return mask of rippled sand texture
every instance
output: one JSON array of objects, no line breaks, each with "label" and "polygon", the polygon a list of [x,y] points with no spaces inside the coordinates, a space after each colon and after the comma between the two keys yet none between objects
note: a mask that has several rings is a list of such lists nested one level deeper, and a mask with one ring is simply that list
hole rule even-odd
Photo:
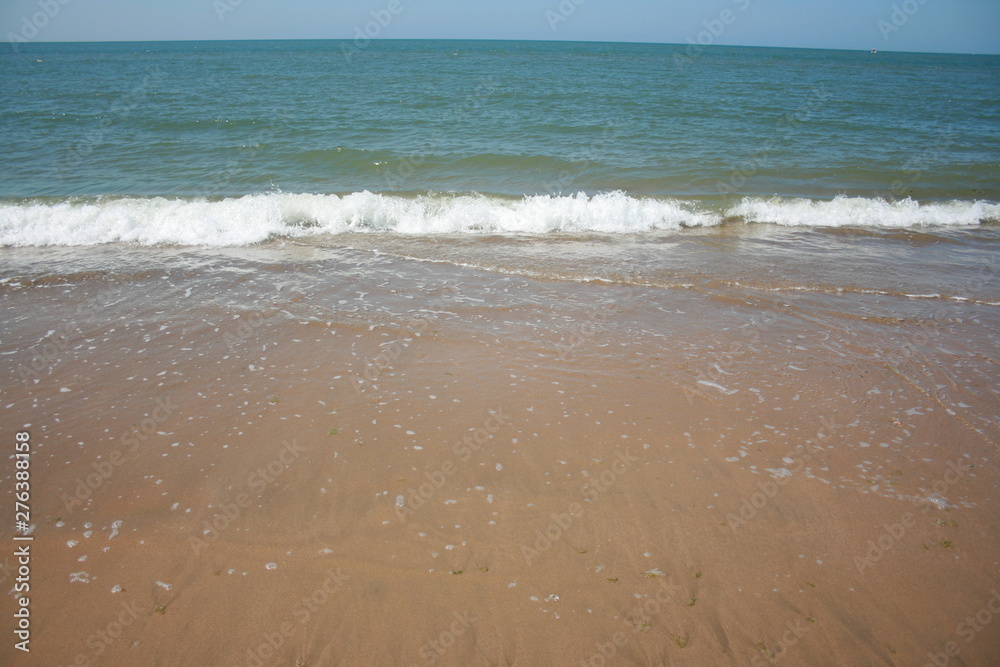
[{"label": "rippled sand texture", "polygon": [[[774,291],[718,278],[675,287],[555,281],[360,252],[286,250],[123,252],[117,271],[88,270],[70,255],[16,255],[73,271],[8,271],[0,292],[1,430],[30,429],[34,441],[33,644],[18,664],[199,665],[920,665],[957,648],[952,664],[987,665],[1000,653],[997,610],[998,309],[983,302],[856,291]],[[12,467],[4,471],[3,540],[10,546]],[[14,658],[8,614],[1,661]],[[12,586],[11,547],[4,547],[6,586]]]}]

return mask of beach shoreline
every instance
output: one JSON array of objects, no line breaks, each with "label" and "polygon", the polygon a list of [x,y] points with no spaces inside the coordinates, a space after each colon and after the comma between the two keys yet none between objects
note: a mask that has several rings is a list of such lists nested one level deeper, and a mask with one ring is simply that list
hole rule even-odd
[{"label": "beach shoreline", "polygon": [[[981,303],[864,293],[782,292],[713,279],[693,288],[554,282],[356,250],[184,251],[186,267],[171,252],[137,248],[126,262],[148,265],[125,280],[71,271],[61,280],[4,282],[5,309],[35,318],[4,318],[4,431],[30,430],[34,444],[34,552],[32,664],[399,664],[403,665],[672,664],[921,664],[952,647],[967,664],[986,664],[999,647],[993,626],[961,624],[989,605],[995,584],[997,452],[995,341],[997,310]],[[21,379],[17,369],[48,343],[54,355],[34,378]],[[273,252],[320,254],[267,274]],[[922,318],[874,316],[907,311],[916,302]]]}]

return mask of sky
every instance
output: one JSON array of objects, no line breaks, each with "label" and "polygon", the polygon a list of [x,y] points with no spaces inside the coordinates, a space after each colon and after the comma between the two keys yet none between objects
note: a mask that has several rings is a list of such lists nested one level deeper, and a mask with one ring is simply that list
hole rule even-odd
[{"label": "sky", "polygon": [[1000,0],[337,0],[0,0],[0,34],[5,42],[245,39],[500,39],[691,43],[760,46],[1000,54]]}]

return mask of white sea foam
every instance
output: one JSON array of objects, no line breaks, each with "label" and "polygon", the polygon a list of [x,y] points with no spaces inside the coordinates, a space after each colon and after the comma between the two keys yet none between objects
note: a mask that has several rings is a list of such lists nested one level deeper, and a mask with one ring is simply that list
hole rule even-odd
[{"label": "white sea foam", "polygon": [[723,210],[699,202],[632,196],[619,192],[587,196],[582,193],[571,197],[529,196],[516,200],[483,195],[426,195],[412,198],[364,192],[342,196],[332,195],[271,193],[221,200],[149,198],[112,198],[0,204],[0,246],[91,245],[118,242],[152,245],[161,244],[223,246],[251,245],[275,237],[291,238],[354,232],[416,235],[505,233],[540,234],[555,232],[631,234],[717,225],[728,219],[790,226],[906,228],[910,227],[975,225],[988,221],[1000,221],[1000,203],[962,201],[931,203],[840,197],[827,201],[779,198],[747,198]]},{"label": "white sea foam", "polygon": [[1000,221],[1000,204],[977,201],[953,201],[922,204],[910,199],[898,201],[840,196],[828,201],[801,199],[775,198],[767,199],[747,198],[727,211],[727,216],[742,218],[745,222],[774,224],[788,226],[908,228],[932,226],[971,226],[990,221]]}]

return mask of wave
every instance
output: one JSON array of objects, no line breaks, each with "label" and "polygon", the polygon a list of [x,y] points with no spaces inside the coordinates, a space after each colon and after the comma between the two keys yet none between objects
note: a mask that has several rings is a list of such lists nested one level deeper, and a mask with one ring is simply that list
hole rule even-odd
[{"label": "wave", "polygon": [[251,245],[275,238],[293,238],[350,233],[389,233],[406,235],[465,234],[546,234],[551,232],[633,234],[735,223],[817,227],[907,228],[931,226],[967,226],[1000,221],[1000,204],[980,201],[919,202],[841,197],[830,200],[746,198],[728,203],[633,196],[622,192],[568,196],[528,196],[518,199],[479,194],[429,194],[411,197],[363,192],[345,195],[269,193],[218,200],[153,197],[132,197],[8,202],[0,204],[0,246],[82,246],[118,242],[149,245],[236,246]]},{"label": "wave", "polygon": [[741,218],[748,222],[764,223],[788,226],[902,228],[945,226],[969,226],[1000,221],[1000,204],[980,201],[953,201],[922,204],[910,199],[894,201],[856,197],[838,197],[828,202],[804,199],[745,199],[728,211],[728,215]]}]

